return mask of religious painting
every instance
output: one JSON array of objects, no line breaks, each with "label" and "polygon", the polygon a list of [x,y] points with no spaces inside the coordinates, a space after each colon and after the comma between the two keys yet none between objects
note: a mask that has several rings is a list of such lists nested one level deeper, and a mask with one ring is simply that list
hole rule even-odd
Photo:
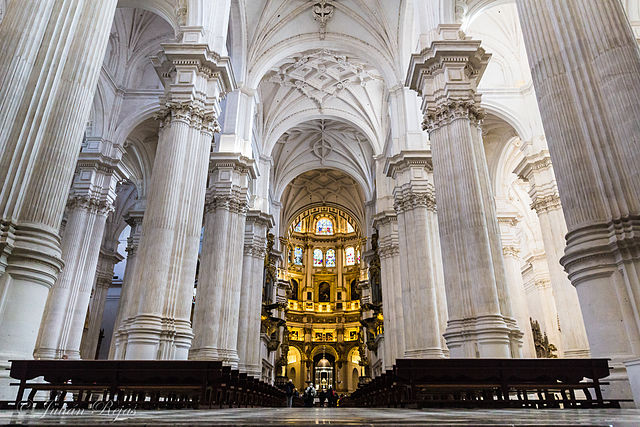
[{"label": "religious painting", "polygon": [[318,292],[319,302],[329,302],[330,300],[330,284],[326,282],[323,282],[319,284]]}]

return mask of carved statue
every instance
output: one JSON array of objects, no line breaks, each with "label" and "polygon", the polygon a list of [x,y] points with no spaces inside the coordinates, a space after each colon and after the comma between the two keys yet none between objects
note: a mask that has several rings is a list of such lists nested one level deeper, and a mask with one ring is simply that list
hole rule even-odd
[{"label": "carved statue", "polygon": [[553,353],[557,351],[556,346],[549,342],[546,332],[542,334],[539,322],[530,318],[530,322],[532,330],[535,349],[537,358],[557,358],[556,354]]},{"label": "carved statue", "polygon": [[374,305],[378,305],[382,303],[381,288],[381,273],[378,239],[379,237],[377,229],[371,236],[371,245],[373,253],[369,263],[369,280],[372,297],[372,302]]},{"label": "carved statue", "polygon": [[271,302],[272,290],[277,278],[276,258],[273,255],[273,249],[275,241],[275,237],[272,233],[268,232],[267,237],[267,244],[264,262],[264,276],[263,297],[263,301],[267,302]]}]

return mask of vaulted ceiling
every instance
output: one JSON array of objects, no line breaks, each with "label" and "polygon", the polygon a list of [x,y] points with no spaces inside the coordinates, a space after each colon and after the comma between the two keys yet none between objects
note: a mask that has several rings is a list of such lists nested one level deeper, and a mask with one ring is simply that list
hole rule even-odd
[{"label": "vaulted ceiling", "polygon": [[351,125],[339,121],[319,119],[303,123],[290,129],[280,138],[273,151],[273,169],[274,197],[278,200],[286,185],[296,177],[310,170],[321,168],[329,168],[344,171],[352,177],[362,188],[363,193],[369,200],[373,195],[373,151],[365,136]]},{"label": "vaulted ceiling", "polygon": [[360,224],[364,224],[364,200],[362,188],[352,177],[342,171],[329,169],[316,169],[301,174],[288,184],[280,200],[283,206],[282,215],[282,224],[288,224],[291,219],[304,208],[316,205],[332,205],[345,209],[358,220]]}]

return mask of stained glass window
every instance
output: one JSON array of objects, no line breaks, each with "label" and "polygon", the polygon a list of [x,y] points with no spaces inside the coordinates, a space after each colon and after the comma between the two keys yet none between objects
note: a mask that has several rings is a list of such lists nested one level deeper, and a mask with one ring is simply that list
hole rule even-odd
[{"label": "stained glass window", "polygon": [[322,218],[318,220],[316,227],[316,234],[321,235],[332,235],[333,233],[333,224],[331,220],[327,218]]},{"label": "stained glass window", "polygon": [[298,265],[302,265],[303,263],[303,251],[301,247],[295,247],[294,252],[294,263]]},{"label": "stained glass window", "polygon": [[323,253],[321,249],[315,249],[313,253],[313,265],[317,267],[323,265]]},{"label": "stained glass window", "polygon": [[301,221],[295,226],[294,231],[295,232],[302,232],[302,223]]},{"label": "stained glass window", "polygon": [[336,264],[335,251],[334,249],[328,249],[326,252],[326,261],[325,263],[326,267],[335,267]]},{"label": "stained glass window", "polygon": [[360,250],[358,250],[357,253],[357,263],[360,263],[361,261],[361,257]]},{"label": "stained glass window", "polygon": [[355,231],[352,225],[351,224],[347,222],[347,233],[354,233]]},{"label": "stained glass window", "polygon": [[355,265],[355,251],[353,247],[347,247],[345,251],[346,259],[346,266]]}]

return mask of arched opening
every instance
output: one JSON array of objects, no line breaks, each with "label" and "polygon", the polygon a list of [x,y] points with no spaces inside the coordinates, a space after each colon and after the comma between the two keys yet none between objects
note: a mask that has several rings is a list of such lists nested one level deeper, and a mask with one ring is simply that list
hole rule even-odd
[{"label": "arched opening", "polygon": [[[357,346],[362,336],[360,294],[352,291],[352,282],[357,285],[365,267],[358,256],[363,250],[362,222],[352,213],[362,211],[363,207],[356,204],[360,196],[339,193],[352,186],[353,191],[357,191],[357,184],[345,173],[332,170],[328,178],[320,170],[306,173],[292,181],[284,193],[283,208],[286,216],[282,222],[286,235],[283,239],[285,248],[292,248],[293,256],[287,256],[286,276],[292,288],[288,303],[286,326],[289,332],[289,345],[304,349],[302,353],[306,362],[296,366],[297,375],[305,379],[307,385],[312,382],[321,390],[330,386],[340,393],[351,391],[351,363],[336,363],[348,360],[350,352]],[[294,187],[304,184],[306,192],[316,196],[333,192],[341,195],[331,203],[316,202],[309,204]]]}]

